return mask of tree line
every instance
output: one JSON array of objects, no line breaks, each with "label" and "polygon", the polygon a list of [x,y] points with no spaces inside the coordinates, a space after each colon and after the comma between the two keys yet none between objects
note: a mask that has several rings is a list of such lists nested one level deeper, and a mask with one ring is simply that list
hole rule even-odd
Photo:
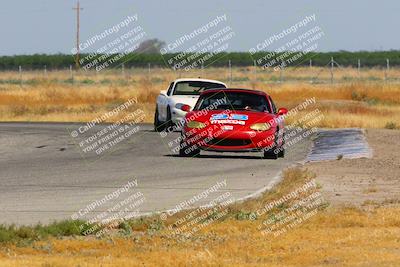
[{"label": "tree line", "polygon": [[[153,67],[172,67],[175,65],[170,62],[176,62],[178,57],[180,61],[185,59],[204,58],[201,65],[207,67],[227,67],[230,61],[232,66],[253,66],[255,60],[268,56],[269,60],[282,57],[282,53],[259,52],[252,55],[246,52],[221,52],[208,57],[205,54],[196,56],[192,53],[184,54],[168,54],[162,55],[158,53],[132,53],[126,55],[117,61],[113,62],[114,66],[119,66],[123,63],[125,67],[148,67],[149,63]],[[400,66],[400,51],[394,50],[391,51],[378,51],[370,52],[366,51],[350,52],[346,51],[330,52],[311,52],[304,55],[294,62],[293,65],[298,66],[308,66],[310,63],[314,66],[327,66],[332,59],[342,66],[352,66],[357,67],[359,62],[362,67],[386,67],[388,58],[391,66]],[[65,69],[75,65],[75,60],[73,55],[61,54],[35,54],[31,55],[0,56],[0,70],[18,70],[20,65],[25,70],[36,70],[45,68],[50,69]],[[81,54],[81,59],[90,56],[87,54]],[[98,54],[93,58],[98,58],[102,56]],[[256,63],[259,66],[265,63],[260,64]]]}]

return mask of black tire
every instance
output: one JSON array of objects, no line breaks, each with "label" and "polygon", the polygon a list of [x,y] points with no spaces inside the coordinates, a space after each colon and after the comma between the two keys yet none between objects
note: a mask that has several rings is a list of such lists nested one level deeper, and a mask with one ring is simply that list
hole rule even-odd
[{"label": "black tire", "polygon": [[284,140],[285,135],[283,133],[282,140],[282,145],[280,147],[279,154],[278,152],[278,157],[283,158],[284,158],[285,154],[285,150],[284,146],[285,144],[285,138]]},{"label": "black tire", "polygon": [[275,153],[276,147],[273,147],[269,149],[264,151],[264,158],[267,159],[274,159],[274,160],[278,159],[279,155],[279,153]]},{"label": "black tire", "polygon": [[278,157],[280,158],[284,158],[285,154],[285,149],[282,147],[280,147],[280,152],[279,150]]},{"label": "black tire", "polygon": [[163,129],[163,124],[159,121],[158,116],[159,116],[158,112],[158,108],[156,107],[154,118],[154,131],[159,132],[165,129]]},{"label": "black tire", "polygon": [[167,132],[171,132],[173,131],[172,126],[173,128],[173,123],[171,118],[172,118],[170,107],[168,105],[167,110],[167,117],[166,121],[163,126],[164,126],[164,128]]},{"label": "black tire", "polygon": [[278,159],[279,155],[279,154],[281,150],[280,149],[278,153],[276,153],[277,145],[277,135],[275,132],[274,144],[271,148],[264,150],[264,158],[267,159],[274,159],[274,160]]},{"label": "black tire", "polygon": [[186,145],[184,141],[182,141],[180,145],[179,154],[180,157],[194,157],[200,155],[200,149],[199,149],[196,147],[190,147]]}]

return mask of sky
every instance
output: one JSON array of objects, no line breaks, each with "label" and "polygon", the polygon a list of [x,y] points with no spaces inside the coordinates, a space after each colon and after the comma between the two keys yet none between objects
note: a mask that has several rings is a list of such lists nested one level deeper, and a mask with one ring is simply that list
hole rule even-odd
[{"label": "sky", "polygon": [[[145,39],[157,38],[169,44],[220,16],[226,15],[226,20],[215,28],[216,31],[228,26],[234,35],[225,51],[248,51],[272,36],[279,33],[301,21],[307,16],[315,15],[315,20],[300,31],[285,37],[284,42],[297,38],[299,34],[318,26],[323,35],[317,42],[316,51],[337,51],[341,50],[354,51],[366,50],[370,51],[400,49],[399,19],[400,1],[396,0],[373,1],[369,0],[341,0],[331,1],[291,0],[268,1],[250,0],[246,1],[232,0],[204,0],[200,1],[184,0],[148,0],[144,1],[122,0],[80,0],[81,8],[81,42],[86,40],[121,22],[124,18],[137,14],[138,19],[135,23],[141,27],[146,34]],[[71,54],[71,49],[75,46],[76,14],[72,8],[76,4],[76,0],[15,0],[9,1],[1,0],[0,19],[0,34],[1,38],[0,55],[13,55],[42,53],[51,54],[60,53]],[[201,41],[206,34],[191,40],[191,44]],[[189,43],[177,49],[188,49]],[[100,47],[93,46],[86,51],[95,50]]]}]

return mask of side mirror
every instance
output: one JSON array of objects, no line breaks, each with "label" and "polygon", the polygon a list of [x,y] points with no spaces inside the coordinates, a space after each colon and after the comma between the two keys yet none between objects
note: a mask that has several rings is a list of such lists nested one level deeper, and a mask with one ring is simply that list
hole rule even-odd
[{"label": "side mirror", "polygon": [[277,113],[279,116],[286,115],[288,112],[289,111],[285,108],[279,108]]}]

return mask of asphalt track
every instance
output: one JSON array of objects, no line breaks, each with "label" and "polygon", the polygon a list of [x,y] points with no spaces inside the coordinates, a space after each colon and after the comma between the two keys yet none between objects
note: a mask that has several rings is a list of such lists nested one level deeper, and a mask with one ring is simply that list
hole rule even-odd
[{"label": "asphalt track", "polygon": [[[276,160],[262,159],[259,153],[226,153],[204,152],[198,158],[179,158],[171,149],[169,144],[179,137],[179,133],[175,132],[163,137],[158,133],[152,131],[152,126],[148,124],[140,124],[137,132],[132,133],[126,138],[109,149],[105,149],[100,154],[84,152],[78,143],[88,136],[79,139],[71,137],[71,133],[80,128],[81,124],[55,123],[0,123],[0,224],[24,224],[47,223],[57,220],[75,218],[88,219],[107,211],[111,213],[124,208],[120,206],[112,211],[108,210],[135,193],[140,192],[143,202],[133,206],[134,211],[140,214],[171,209],[200,195],[211,187],[218,185],[218,192],[210,192],[207,197],[197,198],[195,202],[190,202],[191,206],[204,205],[227,191],[235,200],[251,195],[264,188],[272,185],[280,171],[287,167],[305,159],[311,147],[310,137],[304,138],[287,149],[285,158]],[[88,213],[84,212],[91,203],[96,203],[136,179],[137,185],[116,197],[98,205]],[[100,132],[107,125],[102,125],[91,128],[96,132]]]}]

